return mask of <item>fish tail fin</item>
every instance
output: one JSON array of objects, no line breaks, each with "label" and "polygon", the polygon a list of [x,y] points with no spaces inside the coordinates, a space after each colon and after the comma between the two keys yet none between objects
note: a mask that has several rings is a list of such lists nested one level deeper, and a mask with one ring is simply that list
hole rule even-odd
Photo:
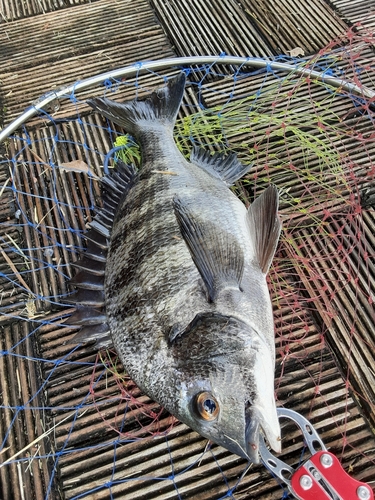
[{"label": "fish tail fin", "polygon": [[104,98],[93,98],[86,102],[97,111],[110,120],[124,128],[127,132],[136,136],[140,125],[144,127],[153,122],[159,122],[164,125],[173,127],[175,122],[184,92],[186,77],[183,71],[175,77],[169,79],[166,86],[155,91],[148,97],[144,100],[135,100],[128,102],[120,103]]}]

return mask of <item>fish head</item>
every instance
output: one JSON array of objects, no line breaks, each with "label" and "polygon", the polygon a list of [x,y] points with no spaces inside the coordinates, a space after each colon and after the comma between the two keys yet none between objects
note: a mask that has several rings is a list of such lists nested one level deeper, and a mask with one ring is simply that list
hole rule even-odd
[{"label": "fish head", "polygon": [[180,395],[175,413],[178,418],[205,437],[253,463],[259,463],[259,433],[263,433],[272,448],[277,452],[281,452],[280,428],[274,396],[274,355],[254,330],[243,326],[242,322],[228,317],[225,323],[221,320],[203,321],[201,325],[196,325],[195,330],[188,333],[185,339],[177,339],[180,349],[181,361],[178,372]]}]

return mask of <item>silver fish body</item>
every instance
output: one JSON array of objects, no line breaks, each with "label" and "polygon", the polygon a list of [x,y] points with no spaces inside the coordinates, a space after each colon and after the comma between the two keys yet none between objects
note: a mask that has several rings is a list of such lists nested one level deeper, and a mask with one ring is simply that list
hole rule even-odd
[{"label": "silver fish body", "polygon": [[173,127],[183,93],[185,78],[183,73],[145,101],[120,104],[104,99],[93,99],[90,104],[136,137],[141,146],[142,164],[140,171],[131,175],[132,179],[113,213],[114,217],[106,259],[104,285],[105,311],[112,341],[128,373],[141,389],[179,419],[202,435],[252,462],[259,462],[258,448],[259,432],[263,432],[274,450],[280,452],[280,431],[274,399],[274,365],[275,359],[273,315],[266,277],[280,234],[280,223],[277,215],[278,197],[276,189],[271,186],[248,209],[227,187],[247,170],[233,157],[211,156],[199,150],[195,150],[189,163],[178,150],[173,137]]}]

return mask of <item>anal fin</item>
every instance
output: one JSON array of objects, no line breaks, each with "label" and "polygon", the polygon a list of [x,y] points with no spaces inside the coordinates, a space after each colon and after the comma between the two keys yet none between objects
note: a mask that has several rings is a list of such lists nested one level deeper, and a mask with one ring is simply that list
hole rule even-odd
[{"label": "anal fin", "polygon": [[235,287],[241,290],[241,283],[244,265],[244,257],[242,249],[232,234],[226,231],[220,226],[209,221],[203,221],[196,218],[188,206],[176,196],[173,202],[176,217],[180,228],[181,234],[187,245],[193,260],[205,284],[208,294],[209,301],[214,302],[221,290],[231,287]]}]

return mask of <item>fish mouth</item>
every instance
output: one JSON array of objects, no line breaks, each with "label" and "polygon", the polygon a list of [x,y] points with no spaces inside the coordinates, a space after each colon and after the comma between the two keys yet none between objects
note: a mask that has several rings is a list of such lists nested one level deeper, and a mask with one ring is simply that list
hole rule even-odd
[{"label": "fish mouth", "polygon": [[279,421],[277,416],[276,407],[271,415],[265,415],[265,413],[258,405],[253,405],[249,411],[246,417],[247,422],[245,434],[246,446],[246,450],[249,460],[257,465],[260,461],[259,448],[259,437],[260,431],[264,435],[272,449],[277,453],[281,452],[281,436]]},{"label": "fish mouth", "polygon": [[260,459],[259,448],[260,432],[264,436],[273,450],[277,453],[281,453],[281,446],[280,427],[275,403],[268,413],[259,405],[254,404],[246,410],[245,421],[245,427],[238,426],[243,429],[241,433],[239,428],[231,433],[221,435],[218,442],[228,450],[255,464],[260,464]]}]

